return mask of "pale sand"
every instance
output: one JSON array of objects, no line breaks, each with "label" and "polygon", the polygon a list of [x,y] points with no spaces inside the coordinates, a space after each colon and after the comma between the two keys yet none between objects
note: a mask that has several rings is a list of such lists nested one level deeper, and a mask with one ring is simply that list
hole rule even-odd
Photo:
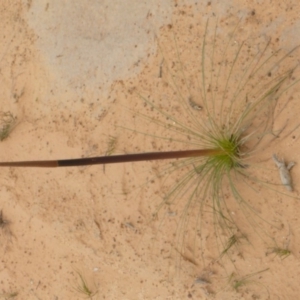
[{"label": "pale sand", "polygon": [[[204,261],[186,252],[184,259],[178,260],[174,239],[178,219],[171,214],[159,214],[157,221],[149,221],[165,190],[163,178],[158,178],[141,189],[142,184],[154,177],[165,163],[151,162],[105,166],[98,166],[61,169],[35,169],[9,168],[1,170],[0,205],[4,218],[10,222],[9,227],[1,232],[0,292],[6,300],[10,293],[19,293],[14,299],[83,299],[82,295],[76,290],[80,282],[77,272],[81,272],[90,288],[98,292],[92,299],[298,299],[299,291],[299,200],[280,194],[275,195],[266,190],[254,201],[260,208],[261,218],[279,223],[279,228],[270,229],[280,248],[288,247],[293,253],[283,260],[273,254],[266,255],[269,246],[249,229],[250,243],[244,241],[230,252],[233,263],[227,257],[220,260],[213,234],[213,224],[208,221],[204,230],[208,241],[204,246]],[[176,22],[176,35],[180,37],[180,29],[191,25],[202,33],[207,18],[217,14],[220,22],[237,22],[240,17],[253,31],[272,39],[274,48],[281,47],[287,51],[300,43],[299,5],[297,1],[282,1],[260,4],[250,1],[225,1],[229,4],[208,3],[193,5],[193,1],[180,1],[146,4],[131,0],[116,2],[112,5],[109,1],[91,5],[91,1],[77,1],[78,5],[64,4],[59,1],[25,1],[14,4],[7,0],[0,3],[1,44],[0,49],[1,93],[1,110],[11,112],[18,117],[18,124],[9,137],[1,143],[0,161],[5,161],[68,158],[106,154],[110,135],[118,138],[115,153],[157,151],[168,148],[169,144],[154,140],[147,136],[135,134],[115,125],[121,125],[144,132],[152,128],[132,116],[126,108],[144,109],[142,101],[134,92],[142,87],[155,98],[162,97],[155,89],[155,82],[159,80],[159,65],[162,60],[157,41],[164,45],[169,25]],[[285,157],[300,164],[299,130],[287,137],[275,150]],[[270,179],[278,180],[279,174],[271,159],[273,149],[268,149],[261,158],[268,158],[262,171]],[[249,283],[235,291],[229,283],[231,274],[242,277],[268,268],[269,270],[248,279]],[[297,100],[275,121],[284,125],[286,119],[298,118],[300,104]],[[297,164],[292,170],[295,191],[293,195],[299,198],[299,170]],[[176,107],[165,106],[168,112],[176,114]],[[296,88],[293,97],[298,99],[300,90]],[[155,135],[165,134],[154,127]],[[184,39],[180,39],[179,44],[184,45]]]}]

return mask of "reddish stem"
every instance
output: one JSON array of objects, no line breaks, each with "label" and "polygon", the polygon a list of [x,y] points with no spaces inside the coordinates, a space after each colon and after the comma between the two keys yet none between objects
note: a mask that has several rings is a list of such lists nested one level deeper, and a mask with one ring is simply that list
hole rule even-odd
[{"label": "reddish stem", "polygon": [[0,163],[0,167],[45,167],[49,168],[58,167],[63,167],[80,166],[87,165],[106,164],[119,163],[141,161],[168,159],[185,158],[190,157],[209,156],[221,154],[224,152],[219,149],[198,149],[196,150],[168,151],[169,152],[154,152],[133,154],[129,154],[106,156],[95,157],[89,158],[83,158],[60,160],[34,161],[5,162]]}]

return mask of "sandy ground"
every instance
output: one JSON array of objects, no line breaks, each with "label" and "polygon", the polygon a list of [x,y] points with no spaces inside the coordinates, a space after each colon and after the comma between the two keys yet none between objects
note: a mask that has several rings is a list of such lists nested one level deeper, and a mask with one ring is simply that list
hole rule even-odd
[{"label": "sandy ground", "polygon": [[[167,167],[166,162],[143,162],[114,165],[50,169],[24,168],[4,168],[1,173],[0,200],[3,218],[9,224],[3,224],[0,234],[0,299],[83,299],[81,276],[93,294],[91,299],[297,299],[300,291],[298,280],[300,271],[299,182],[300,178],[298,165],[291,170],[296,191],[289,194],[271,193],[268,189],[259,191],[252,200],[254,205],[259,208],[261,218],[279,224],[276,228],[270,227],[271,239],[266,242],[248,225],[240,224],[248,237],[230,251],[230,255],[220,259],[212,221],[205,222],[202,234],[206,236],[201,255],[192,253],[191,240],[183,247],[174,239],[181,211],[163,211],[155,221],[150,218],[168,188],[168,183],[177,177],[160,178],[159,171]],[[1,142],[0,161],[11,161],[84,157],[108,154],[110,141],[116,141],[112,153],[121,153],[168,150],[173,148],[172,144],[138,132],[167,136],[168,132],[159,130],[155,122],[160,116],[144,105],[138,94],[150,95],[163,111],[180,117],[180,108],[173,106],[171,96],[162,88],[168,84],[160,67],[165,65],[162,53],[166,53],[165,60],[171,62],[175,52],[174,31],[179,47],[195,47],[200,44],[207,19],[216,20],[216,15],[221,24],[237,24],[242,17],[241,27],[247,37],[250,31],[266,39],[272,38],[272,47],[288,51],[300,43],[299,6],[296,1],[227,1],[225,5],[212,1],[156,1],[84,1],[25,1],[1,1],[0,86],[1,111],[8,111],[17,117],[17,124],[7,139]],[[268,164],[256,170],[270,181],[278,182],[278,171],[270,158],[274,150],[289,160],[299,162],[299,129],[258,156],[258,160]],[[290,94],[293,100],[276,121],[278,126],[288,120],[295,124],[300,107],[297,86]],[[284,259],[275,254],[265,255],[274,246],[290,250],[291,254]],[[136,117],[133,109],[152,118],[150,124]],[[240,288],[234,290],[233,281],[242,279]],[[225,36],[230,33],[220,26]],[[188,65],[194,71],[198,66]],[[191,35],[184,35],[190,30]]]}]

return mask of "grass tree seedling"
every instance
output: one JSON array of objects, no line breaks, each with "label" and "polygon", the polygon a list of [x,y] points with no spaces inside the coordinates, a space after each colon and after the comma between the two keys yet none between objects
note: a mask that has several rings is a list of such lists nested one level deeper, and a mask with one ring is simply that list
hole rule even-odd
[{"label": "grass tree seedling", "polygon": [[[177,228],[177,239],[183,244],[190,232],[191,216],[196,217],[195,226],[203,228],[203,216],[211,214],[217,236],[222,237],[220,252],[224,254],[236,243],[236,234],[239,230],[236,219],[232,212],[238,207],[241,217],[255,227],[263,220],[252,205],[251,201],[260,189],[268,187],[276,193],[280,193],[274,183],[258,176],[254,169],[260,164],[255,159],[258,152],[265,149],[272,144],[280,142],[280,134],[276,134],[276,121],[282,111],[278,109],[279,99],[289,91],[299,80],[296,75],[298,63],[296,57],[299,46],[286,53],[272,48],[271,41],[260,37],[257,44],[253,45],[253,38],[245,37],[240,23],[232,29],[231,33],[224,39],[217,24],[212,31],[207,20],[203,34],[202,44],[194,50],[188,47],[179,50],[177,37],[173,39],[175,59],[170,62],[160,46],[163,58],[158,63],[160,86],[152,89],[165,92],[165,98],[171,99],[171,105],[180,111],[173,111],[162,104],[160,99],[154,99],[152,94],[137,90],[138,99],[148,110],[147,114],[133,108],[132,113],[143,122],[148,122],[167,134],[162,136],[155,132],[140,131],[122,126],[126,130],[166,142],[173,147],[171,151],[150,152],[118,155],[110,155],[112,151],[105,156],[86,158],[35,161],[1,162],[0,167],[44,167],[48,168],[120,163],[154,160],[176,159],[175,163],[164,169],[159,175],[175,173],[181,174],[164,196],[157,210],[177,204],[182,200],[181,206],[182,210],[178,217],[182,219]],[[289,174],[290,166],[281,165],[280,161],[272,156],[281,173]],[[280,107],[288,107],[291,99],[286,97]],[[296,130],[299,125],[292,127],[287,126],[290,133]],[[291,181],[282,184],[291,188]],[[178,253],[184,256],[182,249],[178,249]],[[156,115],[151,117],[148,112],[152,112]],[[186,57],[192,60],[186,63]],[[194,70],[189,66],[197,66]]]}]

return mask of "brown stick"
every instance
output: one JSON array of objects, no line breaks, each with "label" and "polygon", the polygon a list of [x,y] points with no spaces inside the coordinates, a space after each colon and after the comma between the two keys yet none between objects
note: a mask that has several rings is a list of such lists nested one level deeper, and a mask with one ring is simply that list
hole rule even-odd
[{"label": "brown stick", "polygon": [[4,162],[0,163],[0,167],[47,167],[45,168],[63,167],[80,166],[87,165],[106,164],[119,163],[141,161],[168,159],[184,158],[191,157],[208,156],[221,154],[224,152],[219,149],[199,149],[195,150],[172,151],[164,152],[155,152],[132,154],[117,155],[86,158],[60,160],[36,161]]}]

